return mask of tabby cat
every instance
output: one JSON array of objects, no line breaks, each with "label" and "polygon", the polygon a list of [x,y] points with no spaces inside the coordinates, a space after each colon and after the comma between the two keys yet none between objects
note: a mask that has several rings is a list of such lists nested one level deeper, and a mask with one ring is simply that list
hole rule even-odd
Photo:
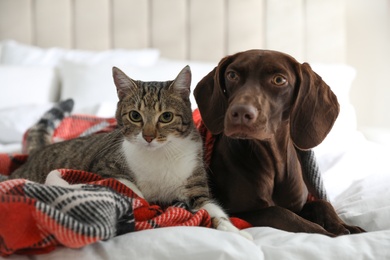
[{"label": "tabby cat", "polygon": [[[49,173],[61,168],[77,169],[96,173],[106,178],[116,178],[150,203],[168,205],[176,201],[186,202],[191,208],[196,209],[204,208],[208,211],[213,221],[213,226],[218,229],[236,232],[250,239],[249,234],[234,227],[222,209],[211,200],[203,157],[202,140],[194,125],[189,97],[190,93],[191,73],[189,66],[186,66],[173,81],[155,82],[134,81],[116,67],[113,68],[113,76],[119,100],[117,105],[116,116],[118,128],[111,132],[92,135],[48,145],[49,140],[55,126],[50,119],[50,113],[34,126],[29,132],[27,138],[30,154],[27,162],[11,174],[11,178],[24,178],[44,184]],[[58,116],[63,116],[59,111],[67,111],[72,104],[66,103],[52,109]]]}]

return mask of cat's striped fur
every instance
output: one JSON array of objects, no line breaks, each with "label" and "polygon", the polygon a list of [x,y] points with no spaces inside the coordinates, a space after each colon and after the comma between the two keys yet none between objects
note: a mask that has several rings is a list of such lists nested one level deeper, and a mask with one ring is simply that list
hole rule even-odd
[{"label": "cat's striped fur", "polygon": [[61,122],[63,118],[70,114],[72,110],[75,102],[71,99],[67,99],[69,100],[62,101],[57,104],[43,115],[41,119],[33,126],[29,130],[29,132],[26,137],[26,149],[23,153],[32,154],[36,149],[40,149],[45,146],[51,143],[51,139],[54,132]]},{"label": "cat's striped fur", "polygon": [[[149,82],[137,81],[131,79],[117,68],[113,68],[113,75],[119,99],[116,114],[118,128],[112,132],[88,136],[48,145],[44,145],[55,126],[48,118],[54,119],[50,116],[50,110],[29,132],[27,137],[30,154],[27,162],[12,174],[11,178],[25,178],[37,182],[44,183],[48,174],[55,169],[66,168],[82,170],[96,173],[104,177],[112,177],[118,179],[131,188],[140,196],[145,198],[148,202],[167,205],[177,201],[184,201],[193,209],[205,208],[212,218],[214,227],[218,229],[239,232],[245,236],[250,237],[247,233],[240,231],[231,224],[223,210],[211,200],[203,158],[203,151],[202,140],[193,123],[191,105],[189,100],[191,76],[190,68],[187,66],[182,70],[174,81],[156,82]],[[51,111],[62,117],[58,110],[65,112],[69,110],[69,106],[60,105]]]}]

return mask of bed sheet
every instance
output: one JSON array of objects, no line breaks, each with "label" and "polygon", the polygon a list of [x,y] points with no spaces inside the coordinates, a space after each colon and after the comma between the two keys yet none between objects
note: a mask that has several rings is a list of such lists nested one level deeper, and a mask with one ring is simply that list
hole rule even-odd
[{"label": "bed sheet", "polygon": [[390,191],[389,187],[390,179],[390,172],[387,160],[390,153],[388,147],[380,146],[365,140],[363,136],[357,133],[354,138],[354,145],[347,150],[323,173],[325,185],[330,193],[332,202],[341,218],[348,223],[361,226],[366,229],[367,233],[330,238],[319,234],[291,233],[266,227],[258,227],[245,229],[255,237],[253,242],[235,234],[202,227],[173,227],[142,231],[125,234],[106,241],[102,241],[79,249],[73,249],[60,247],[48,254],[33,257],[14,255],[7,259],[140,259],[279,259],[390,259]]},{"label": "bed sheet", "polygon": [[241,259],[245,260],[258,259],[299,259],[303,260],[324,259],[390,259],[389,244],[390,230],[379,231],[362,234],[330,238],[322,235],[301,233],[296,234],[265,227],[246,229],[255,238],[252,242],[236,234],[198,227],[170,227],[154,230],[148,230],[124,235],[105,241],[96,243],[81,249],[59,248],[49,254],[31,257],[12,255],[9,259],[87,259],[160,259],[179,260],[206,259],[214,260],[221,259]]}]

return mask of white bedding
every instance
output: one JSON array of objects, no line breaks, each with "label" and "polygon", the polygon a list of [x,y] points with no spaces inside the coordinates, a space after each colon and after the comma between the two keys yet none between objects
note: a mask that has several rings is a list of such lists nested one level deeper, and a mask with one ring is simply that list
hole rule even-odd
[{"label": "white bedding", "polygon": [[59,248],[48,254],[37,257],[13,256],[7,259],[171,259],[266,259],[354,259],[390,259],[390,170],[385,159],[390,155],[390,149],[368,142],[361,135],[356,134],[356,146],[345,152],[329,170],[323,172],[325,184],[334,205],[341,218],[348,223],[361,226],[366,229],[368,233],[331,238],[317,234],[291,233],[265,227],[250,228],[246,230],[254,236],[253,243],[238,235],[206,228],[196,227],[177,227],[143,231],[126,234],[109,240],[90,245],[80,249]]},{"label": "white bedding", "polygon": [[[356,124],[354,110],[348,99],[349,88],[354,76],[354,69],[343,65],[326,65],[316,64],[314,68],[332,88],[337,95],[341,106],[341,114],[332,131],[324,142],[315,150],[329,196],[338,213],[343,220],[350,224],[358,225],[366,229],[367,233],[331,238],[315,234],[295,234],[264,227],[246,229],[255,237],[253,242],[235,234],[200,227],[175,227],[129,233],[106,241],[102,241],[79,249],[73,249],[60,247],[49,254],[31,257],[14,255],[6,259],[187,259],[322,259],[390,259],[390,169],[389,165],[390,147],[380,146],[367,141],[356,129]],[[0,109],[0,152],[19,152],[23,133],[54,100],[46,100],[41,104],[22,103],[17,106]],[[100,91],[116,91],[113,85],[108,86],[110,79],[96,73],[104,64],[80,65],[66,68],[67,72],[61,72],[57,75],[62,83],[67,82],[75,91],[77,87],[69,83],[93,82],[83,87]],[[124,65],[129,75],[143,79],[148,76],[152,77],[175,76],[187,62],[167,60],[159,58],[147,66],[137,66],[133,64]],[[114,115],[115,105],[111,99],[103,103],[100,95],[94,104],[94,96],[90,96],[90,107],[79,109],[96,115],[109,117]],[[216,64],[191,62],[195,83]],[[81,94],[75,98],[81,98],[86,93],[74,92],[70,88],[57,92],[72,95]],[[1,91],[12,91],[12,81],[1,84]],[[28,113],[20,112],[23,106]],[[56,64],[52,69],[60,69]],[[41,86],[40,90],[50,90]],[[7,66],[3,59],[2,66]],[[96,78],[91,82],[91,76]],[[52,73],[47,74],[52,77]]]},{"label": "white bedding", "polygon": [[[299,234],[294,234],[268,228],[252,228],[247,230],[256,238],[253,243],[235,234],[220,232],[203,228],[185,227],[174,227],[157,230],[142,231],[136,234],[129,234],[86,247],[80,250],[74,249],[61,248],[49,254],[40,256],[39,259],[143,259],[191,260],[200,259],[208,260],[229,259],[236,260],[241,259],[246,260],[259,259],[299,259],[303,260],[324,259],[388,259],[389,255],[388,248],[390,231],[368,233],[356,236],[346,236],[335,238],[329,238],[321,235]],[[8,259],[29,259],[26,257],[12,256]]]}]

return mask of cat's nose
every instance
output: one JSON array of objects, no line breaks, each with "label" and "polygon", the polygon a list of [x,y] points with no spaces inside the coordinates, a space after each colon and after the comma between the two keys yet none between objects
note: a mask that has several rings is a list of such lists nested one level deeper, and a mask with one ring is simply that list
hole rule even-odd
[{"label": "cat's nose", "polygon": [[143,135],[144,140],[145,140],[149,143],[151,143],[154,139],[155,137],[151,135]]}]

